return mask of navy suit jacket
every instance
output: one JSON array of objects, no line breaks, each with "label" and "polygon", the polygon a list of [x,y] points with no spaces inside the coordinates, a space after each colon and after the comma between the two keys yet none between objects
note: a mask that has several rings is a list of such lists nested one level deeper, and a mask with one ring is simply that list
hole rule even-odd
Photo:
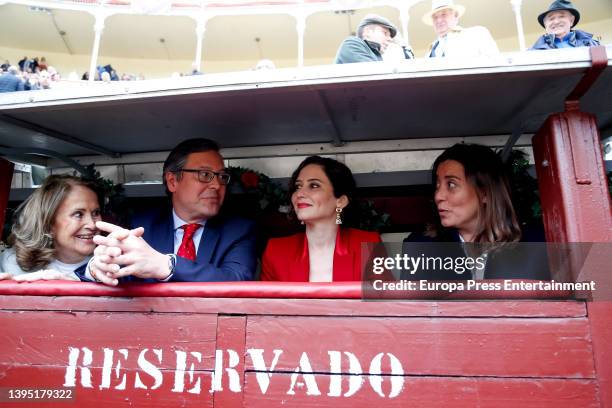
[{"label": "navy suit jacket", "polygon": [[[206,222],[197,253],[196,260],[192,261],[178,256],[176,266],[170,282],[195,282],[236,281],[253,280],[257,264],[256,251],[256,235],[254,222],[243,218],[223,217],[214,217]],[[144,227],[145,231],[143,237],[148,244],[159,252],[171,255],[174,251],[174,237],[172,208],[160,209],[134,216],[131,223],[132,227]],[[143,280],[132,276],[119,279],[123,282],[158,282],[152,279]],[[74,272],[84,281],[91,281],[85,277],[84,270]]]},{"label": "navy suit jacket", "polygon": [[[196,260],[192,261],[178,256],[174,273],[170,281],[181,282],[245,281],[243,280],[253,280],[257,264],[255,223],[244,218],[226,217],[219,216],[207,220],[197,252]],[[166,254],[174,253],[174,237],[172,211],[169,207],[165,209],[149,212],[134,217],[132,221],[132,227],[144,227],[145,231],[143,237],[148,244],[159,252]]]}]

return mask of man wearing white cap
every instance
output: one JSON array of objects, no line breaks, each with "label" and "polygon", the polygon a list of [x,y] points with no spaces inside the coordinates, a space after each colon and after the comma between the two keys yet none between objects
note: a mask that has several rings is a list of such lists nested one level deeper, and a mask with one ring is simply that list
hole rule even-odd
[{"label": "man wearing white cap", "polygon": [[[368,14],[360,23],[357,29],[357,36],[351,36],[344,40],[337,52],[335,63],[340,64],[379,61],[383,60],[382,55],[397,34],[397,28],[387,19],[381,16],[373,14]],[[411,50],[402,47],[403,52],[406,59],[412,58]]]},{"label": "man wearing white cap", "polygon": [[432,0],[432,10],[425,14],[422,19],[425,24],[432,26],[437,35],[437,40],[432,43],[426,57],[468,57],[489,56],[499,54],[499,50],[489,31],[485,27],[479,26],[464,28],[459,25],[459,19],[465,12],[465,7],[461,5],[456,4],[451,0]]}]

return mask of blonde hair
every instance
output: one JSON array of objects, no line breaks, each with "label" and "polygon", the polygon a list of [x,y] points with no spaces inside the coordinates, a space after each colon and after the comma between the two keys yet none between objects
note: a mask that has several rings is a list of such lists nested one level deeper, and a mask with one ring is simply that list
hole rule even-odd
[{"label": "blonde hair", "polygon": [[93,184],[78,177],[67,175],[53,175],[46,178],[42,185],[16,209],[14,221],[8,243],[14,248],[18,265],[23,271],[34,271],[45,267],[55,259],[55,248],[51,231],[58,208],[71,191],[73,186],[79,185],[90,189],[95,192],[95,188]]}]

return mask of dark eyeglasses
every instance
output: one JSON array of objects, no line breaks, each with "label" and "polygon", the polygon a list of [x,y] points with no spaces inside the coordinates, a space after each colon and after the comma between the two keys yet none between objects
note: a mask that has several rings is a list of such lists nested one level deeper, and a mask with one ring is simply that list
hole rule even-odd
[{"label": "dark eyeglasses", "polygon": [[196,173],[199,181],[203,183],[210,183],[216,176],[218,180],[221,185],[227,185],[229,182],[231,177],[230,174],[223,172],[215,172],[210,170],[188,169],[183,168],[179,171],[184,172]]}]

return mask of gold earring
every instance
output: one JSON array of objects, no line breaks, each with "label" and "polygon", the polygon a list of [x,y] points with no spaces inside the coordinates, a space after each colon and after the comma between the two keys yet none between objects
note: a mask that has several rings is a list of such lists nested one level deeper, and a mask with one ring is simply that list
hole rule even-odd
[{"label": "gold earring", "polygon": [[342,209],[341,207],[337,207],[336,210],[336,219],[335,221],[337,225],[341,225],[342,223],[341,212],[342,214]]}]

